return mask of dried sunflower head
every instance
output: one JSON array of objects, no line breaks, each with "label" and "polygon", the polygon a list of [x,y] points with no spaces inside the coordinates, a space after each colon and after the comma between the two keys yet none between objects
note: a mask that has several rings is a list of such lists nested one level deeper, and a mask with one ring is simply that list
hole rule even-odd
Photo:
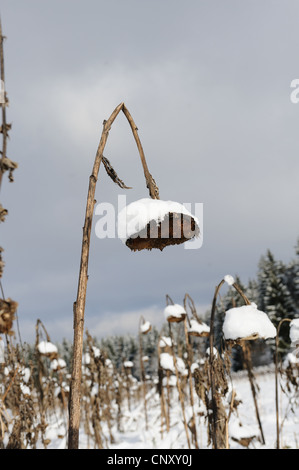
[{"label": "dried sunflower head", "polygon": [[118,218],[119,236],[132,251],[151,250],[154,248],[162,250],[167,246],[180,244],[199,236],[199,223],[196,217],[191,214],[184,206],[176,202],[170,201],[164,201],[157,199],[147,199],[145,198],[130,204],[121,211]]}]

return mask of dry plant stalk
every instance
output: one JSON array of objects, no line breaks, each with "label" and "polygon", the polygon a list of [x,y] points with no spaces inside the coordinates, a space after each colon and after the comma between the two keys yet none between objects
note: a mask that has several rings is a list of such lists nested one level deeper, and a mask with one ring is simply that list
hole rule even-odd
[{"label": "dry plant stalk", "polygon": [[141,160],[148,189],[151,197],[155,200],[159,198],[158,190],[151,175],[148,170],[143,149],[138,134],[137,127],[124,103],[120,103],[115,109],[107,121],[105,120],[103,124],[103,129],[99,145],[96,154],[92,173],[89,179],[89,185],[84,223],[79,276],[78,284],[77,297],[73,307],[74,323],[73,357],[72,372],[69,407],[69,424],[68,449],[77,449],[79,445],[80,403],[80,390],[82,362],[83,341],[84,327],[84,317],[88,276],[88,267],[91,231],[94,206],[96,202],[94,198],[99,169],[103,156],[104,149],[108,138],[109,132],[113,123],[120,111],[123,111],[129,123],[136,142]]},{"label": "dry plant stalk", "polygon": [[[218,425],[219,420],[217,416],[217,409],[216,390],[214,380],[213,366],[214,356],[213,346],[214,334],[214,320],[216,309],[217,297],[221,288],[225,281],[223,278],[215,290],[212,307],[210,326],[210,376],[212,392],[213,414],[213,444],[214,448],[218,447],[217,443]],[[247,371],[254,403],[257,421],[260,429],[262,443],[265,444],[265,440],[258,408],[254,375],[252,369],[250,351],[245,340],[257,339],[255,335],[235,341],[226,341],[227,344],[240,344],[242,349],[244,361]],[[247,306],[252,304],[235,281],[232,285],[242,298]]]},{"label": "dry plant stalk", "polygon": [[140,370],[141,378],[143,393],[144,408],[145,416],[145,427],[147,431],[148,429],[148,422],[147,407],[146,392],[147,394],[146,386],[146,382],[144,365],[143,354],[142,335],[146,333],[142,333],[141,329],[141,325],[144,324],[144,318],[141,316],[139,323],[139,346],[140,366]]},{"label": "dry plant stalk", "polygon": [[172,345],[171,349],[173,358],[174,365],[176,377],[176,382],[182,411],[183,421],[189,450],[191,447],[190,439],[189,435],[188,428],[185,411],[184,399],[180,380],[177,364],[176,355],[174,350],[173,335],[172,336],[171,322],[168,323],[169,327],[169,336],[171,340]]},{"label": "dry plant stalk", "polygon": [[0,128],[0,133],[2,133],[2,148],[0,162],[0,189],[2,184],[3,175],[7,170],[9,174],[8,176],[10,182],[13,182],[13,172],[18,166],[16,162],[14,162],[7,157],[7,142],[9,137],[8,132],[11,128],[11,124],[7,123],[6,114],[6,109],[9,104],[9,102],[5,88],[5,81],[4,58],[4,50],[3,45],[5,38],[2,32],[2,25],[0,19],[0,77],[2,86],[0,91],[1,95],[0,94],[1,98],[0,102],[2,110],[2,124]]},{"label": "dry plant stalk", "polygon": [[[193,363],[192,356],[193,356],[192,351],[192,347],[189,340],[188,332],[188,328],[187,321],[190,327],[190,322],[188,314],[187,314],[184,320],[184,327],[185,339],[187,351],[188,378],[189,386],[190,399],[190,403],[192,411],[193,422],[192,427],[192,435],[195,446],[198,450],[197,432],[196,419],[194,407],[193,381],[191,369],[192,361]],[[192,306],[192,315],[193,313],[197,319],[197,317],[194,303],[189,294],[186,294],[184,298],[184,307],[187,313],[187,299],[190,299]]]},{"label": "dry plant stalk", "polygon": [[259,411],[257,400],[257,394],[255,382],[255,378],[252,369],[251,359],[251,355],[250,350],[248,344],[244,341],[243,340],[241,345],[243,354],[244,361],[247,371],[249,381],[254,402],[255,410],[255,412],[261,436],[261,440],[262,444],[265,444],[265,439],[261,421]]},{"label": "dry plant stalk", "polygon": [[277,334],[275,340],[275,392],[276,414],[276,437],[277,435],[276,448],[280,450],[280,434],[279,415],[278,394],[278,351],[279,335],[280,329],[283,323],[286,322],[291,322],[291,319],[287,318],[281,319],[277,327]]},{"label": "dry plant stalk", "polygon": [[211,317],[210,322],[210,335],[209,340],[210,344],[209,367],[209,381],[211,389],[212,418],[212,440],[214,449],[218,448],[217,436],[218,432],[218,410],[216,396],[215,378],[214,375],[215,363],[216,357],[214,353],[214,322],[216,309],[217,299],[220,290],[225,281],[224,278],[218,285],[215,290],[212,305]]}]

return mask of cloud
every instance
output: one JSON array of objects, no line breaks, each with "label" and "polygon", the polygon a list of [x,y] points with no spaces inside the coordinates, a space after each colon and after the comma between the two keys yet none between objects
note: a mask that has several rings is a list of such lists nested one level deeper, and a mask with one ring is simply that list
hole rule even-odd
[{"label": "cloud", "polygon": [[[299,105],[292,104],[289,97],[291,80],[296,78],[297,6],[272,4],[237,6],[234,1],[227,4],[191,1],[186,5],[170,2],[154,2],[155,7],[139,2],[105,4],[103,12],[98,2],[88,1],[88,8],[82,8],[82,2],[52,2],[43,8],[35,1],[4,2],[1,13],[6,40],[5,44],[7,85],[11,105],[8,109],[8,119],[13,121],[8,155],[19,164],[12,186],[5,181],[1,189],[1,202],[9,211],[9,217],[1,229],[1,238],[6,264],[3,280],[5,293],[19,302],[20,320],[34,323],[36,317],[52,325],[61,320],[61,329],[53,327],[53,331],[72,332],[72,306],[76,292],[88,181],[102,129],[102,123],[121,101],[125,102],[136,123],[150,170],[159,187],[161,198],[190,204],[203,203],[204,243],[200,250],[185,250],[181,247],[170,248],[161,253],[131,253],[117,240],[98,240],[92,230],[87,299],[87,318],[93,319],[96,331],[108,331],[107,311],[113,318],[123,319],[126,311],[132,328],[139,312],[163,302],[166,294],[182,298],[187,290],[197,302],[208,305],[215,287],[225,272],[240,275],[243,282],[255,275],[259,258],[269,248],[280,258],[289,260],[299,231],[296,215],[299,192],[297,178],[299,169],[297,128]],[[148,195],[136,145],[125,117],[120,115],[111,128],[105,152],[119,176],[133,189],[126,192],[128,203]],[[101,167],[96,192],[96,201],[117,204],[118,190]],[[118,325],[119,331],[127,325],[121,320]]]}]

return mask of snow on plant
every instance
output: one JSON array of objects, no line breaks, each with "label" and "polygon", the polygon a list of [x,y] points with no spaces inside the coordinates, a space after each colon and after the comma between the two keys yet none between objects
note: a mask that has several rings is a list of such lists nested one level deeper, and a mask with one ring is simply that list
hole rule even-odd
[{"label": "snow on plant", "polygon": [[209,326],[203,322],[199,322],[198,320],[194,319],[190,319],[190,325],[188,329],[188,334],[192,336],[196,336],[200,337],[209,336],[210,330]]},{"label": "snow on plant", "polygon": [[58,354],[58,350],[56,346],[52,343],[49,341],[42,341],[38,343],[37,348],[40,354],[50,358],[56,358]]},{"label": "snow on plant", "polygon": [[[277,329],[277,335],[275,345],[275,390],[276,412],[276,449],[280,448],[282,428],[286,415],[291,411],[293,411],[295,405],[298,406],[299,400],[299,361],[296,353],[299,345],[299,319],[294,319],[284,318],[280,320]],[[282,366],[280,368],[278,359],[279,351],[279,335],[281,327],[285,323],[289,323],[289,335],[292,347],[297,347],[294,352],[289,352],[284,359]],[[285,411],[285,417],[280,424],[279,396],[278,395],[278,383],[279,373],[284,379],[284,386],[280,385],[281,391],[289,397],[289,404]]]},{"label": "snow on plant", "polygon": [[[168,370],[174,373],[175,373],[174,356],[168,353],[161,353],[160,358],[160,363],[161,367],[165,370]],[[186,367],[184,361],[180,357],[176,357],[176,361],[177,369],[180,374],[184,375],[186,371]]]},{"label": "snow on plant", "polygon": [[[261,436],[261,441],[265,444],[264,434],[260,417],[257,400],[257,390],[254,376],[252,370],[250,350],[247,344],[247,340],[252,340],[260,338],[265,339],[276,337],[276,329],[264,312],[258,310],[256,305],[250,301],[232,276],[227,274],[216,287],[213,299],[212,305],[210,327],[210,352],[214,349],[213,343],[214,339],[214,322],[216,309],[217,299],[220,290],[224,283],[227,283],[230,288],[234,288],[244,301],[245,305],[241,307],[234,307],[225,313],[225,319],[222,328],[227,345],[231,347],[236,344],[240,344],[242,349],[244,363],[247,369],[249,379],[255,407],[256,414]],[[218,356],[212,353],[209,357],[209,370],[211,393],[212,397],[211,404],[213,418],[211,421],[211,435],[214,448],[222,447],[227,445],[227,440],[224,436],[227,432],[227,418],[225,418],[226,422],[226,428],[221,429],[219,415],[221,416],[223,412],[219,398],[219,391],[217,385],[217,369],[219,366]],[[228,358],[229,351],[222,356]],[[226,366],[227,371],[229,366]]]},{"label": "snow on plant", "polygon": [[164,336],[163,335],[160,339],[159,344],[160,348],[171,347],[172,345],[172,343],[171,338]]},{"label": "snow on plant", "polygon": [[222,329],[226,340],[255,339],[260,338],[264,339],[273,338],[276,336],[276,329],[268,317],[266,313],[257,309],[257,305],[255,303],[251,303],[240,307],[235,307],[226,311],[225,318]]},{"label": "snow on plant", "polygon": [[[73,305],[73,316],[74,324],[73,347],[72,374],[69,410],[69,420],[68,445],[70,449],[77,449],[79,444],[80,410],[83,344],[84,328],[84,320],[88,275],[88,268],[92,223],[95,201],[95,191],[101,162],[111,179],[122,188],[129,189],[118,176],[108,160],[103,154],[111,127],[121,110],[127,119],[132,131],[139,153],[150,198],[155,201],[160,199],[158,186],[149,171],[141,142],[138,133],[138,129],[129,111],[122,101],[114,110],[108,119],[104,120],[102,132],[89,181],[82,240],[79,276],[76,300]],[[186,212],[184,208],[171,204],[171,207],[167,207],[168,213],[164,220],[157,223],[157,233],[154,237],[148,236],[148,227],[147,223],[145,239],[139,231],[126,240],[126,245],[133,251],[156,248],[163,250],[165,246],[184,243],[195,237],[199,232],[198,220]],[[167,226],[170,230],[166,238],[163,234],[163,224],[168,217]],[[154,203],[154,206],[162,206],[163,202]],[[125,216],[125,225],[128,222]]]},{"label": "snow on plant", "polygon": [[149,321],[142,321],[141,325],[140,326],[140,332],[143,334],[147,334],[151,329],[151,325]]},{"label": "snow on plant", "polygon": [[186,313],[185,308],[178,304],[172,304],[174,305],[169,305],[164,309],[164,313],[165,319],[169,322],[179,322],[183,321],[186,316]]},{"label": "snow on plant", "polygon": [[66,362],[61,358],[57,358],[59,359],[54,359],[51,361],[50,368],[54,371],[56,371],[67,368],[66,367]]}]

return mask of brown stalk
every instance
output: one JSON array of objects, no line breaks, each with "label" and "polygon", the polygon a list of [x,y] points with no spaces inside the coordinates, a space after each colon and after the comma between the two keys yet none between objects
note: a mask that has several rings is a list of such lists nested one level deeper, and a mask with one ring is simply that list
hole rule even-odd
[{"label": "brown stalk", "polygon": [[[193,419],[193,430],[192,434],[195,446],[198,450],[197,432],[196,419],[194,407],[193,381],[191,370],[192,360],[192,346],[189,339],[187,321],[190,327],[190,320],[188,314],[187,314],[184,320],[184,329],[185,337],[187,352],[188,374],[189,387],[190,395],[190,403],[192,411]],[[191,310],[192,314],[197,319],[195,307],[193,300],[187,293],[184,298],[184,307],[187,313],[187,298],[191,304]]]},{"label": "brown stalk", "polygon": [[145,373],[143,357],[143,352],[142,337],[141,326],[144,322],[144,320],[142,316],[141,316],[139,324],[139,344],[140,364],[140,369],[142,385],[143,393],[144,408],[145,416],[145,422],[146,430],[148,430],[148,422],[147,409],[146,390],[146,386]]},{"label": "brown stalk", "polygon": [[193,420],[192,435],[196,449],[198,449],[197,435],[196,418],[194,407],[193,381],[191,370],[192,360],[192,354],[191,345],[189,340],[187,322],[187,315],[184,320],[184,330],[187,350],[187,354],[188,376],[189,389],[190,397],[190,403],[192,411]]},{"label": "brown stalk", "polygon": [[163,376],[164,378],[163,370],[160,363],[161,350],[161,346],[160,344],[161,340],[162,332],[161,332],[158,338],[158,343],[157,347],[158,353],[158,391],[160,396],[161,418],[161,438],[163,438],[163,417],[166,424],[166,429],[168,433],[170,429],[170,404],[169,389],[169,385],[168,374],[166,375],[167,385],[167,395],[168,399],[167,408],[166,412],[165,393],[164,395]]},{"label": "brown stalk", "polygon": [[[254,375],[252,370],[250,350],[247,343],[243,339],[240,343],[242,350],[245,364],[247,371],[254,403],[256,416],[259,428],[260,428],[261,438],[262,444],[265,444],[265,439],[261,421],[259,411],[257,400],[256,392],[256,388],[254,384]],[[250,305],[251,303],[245,295],[240,287],[235,283],[233,283],[233,286],[243,299],[246,305]],[[258,339],[254,336],[250,338],[247,339]]]},{"label": "brown stalk", "polygon": [[261,435],[261,440],[262,444],[265,444],[265,439],[261,421],[258,406],[256,392],[256,388],[254,384],[254,376],[252,371],[251,358],[250,351],[248,345],[245,341],[242,341],[241,343],[245,365],[247,369],[248,377],[254,402],[256,416]]},{"label": "brown stalk", "polygon": [[[7,140],[7,136],[6,113],[6,103],[2,103],[1,105],[2,109],[2,131],[3,135],[2,142],[2,155],[0,163],[0,189],[1,187],[2,180],[3,174],[2,166],[5,156],[6,158]],[[3,84],[5,83],[4,62],[4,58],[3,43],[5,38],[2,34],[2,29],[1,18],[0,20],[0,69],[1,79]],[[5,100],[6,100],[6,96],[4,95]]]},{"label": "brown stalk", "polygon": [[228,428],[229,422],[233,409],[235,396],[236,394],[235,390],[233,388],[232,393],[230,404],[228,416],[227,416],[225,425],[226,433],[226,449],[229,449],[229,435]]},{"label": "brown stalk", "polygon": [[183,418],[183,422],[185,430],[188,446],[189,450],[191,447],[190,440],[188,430],[187,422],[185,412],[184,400],[181,386],[180,379],[177,366],[176,356],[174,348],[173,337],[171,328],[171,324],[172,323],[168,322],[169,328],[169,338],[170,336],[172,346],[171,349],[173,357],[174,365],[175,370],[177,387],[182,411]]},{"label": "brown stalk", "polygon": [[212,423],[212,438],[214,450],[218,448],[217,439],[217,426],[218,418],[217,407],[217,403],[215,395],[216,390],[215,389],[215,383],[213,369],[214,371],[214,350],[213,352],[214,344],[214,324],[216,308],[218,294],[225,280],[223,279],[216,287],[213,299],[212,306],[210,322],[210,333],[209,342],[210,346],[209,365],[209,373],[210,377],[209,378],[211,390],[211,396],[213,416]]},{"label": "brown stalk", "polygon": [[123,111],[130,125],[135,140],[137,145],[142,164],[147,185],[150,195],[154,199],[158,199],[159,195],[158,190],[150,173],[147,166],[143,149],[138,134],[137,127],[124,103],[120,103],[112,113],[108,120],[103,122],[103,130],[96,154],[91,177],[90,175],[85,216],[85,221],[83,229],[83,234],[77,296],[73,308],[74,326],[72,375],[70,387],[68,449],[77,449],[79,445],[80,403],[81,391],[80,393],[83,344],[84,324],[84,319],[88,274],[88,269],[90,242],[91,231],[94,206],[96,202],[94,198],[99,169],[103,156],[104,149],[108,138],[109,132],[113,123],[120,111]]},{"label": "brown stalk", "polygon": [[277,327],[277,334],[275,340],[275,392],[276,414],[276,432],[277,436],[276,447],[278,449],[280,449],[280,434],[279,415],[278,394],[278,352],[279,334],[282,323],[286,321],[291,323],[291,319],[287,318],[281,319]]}]

